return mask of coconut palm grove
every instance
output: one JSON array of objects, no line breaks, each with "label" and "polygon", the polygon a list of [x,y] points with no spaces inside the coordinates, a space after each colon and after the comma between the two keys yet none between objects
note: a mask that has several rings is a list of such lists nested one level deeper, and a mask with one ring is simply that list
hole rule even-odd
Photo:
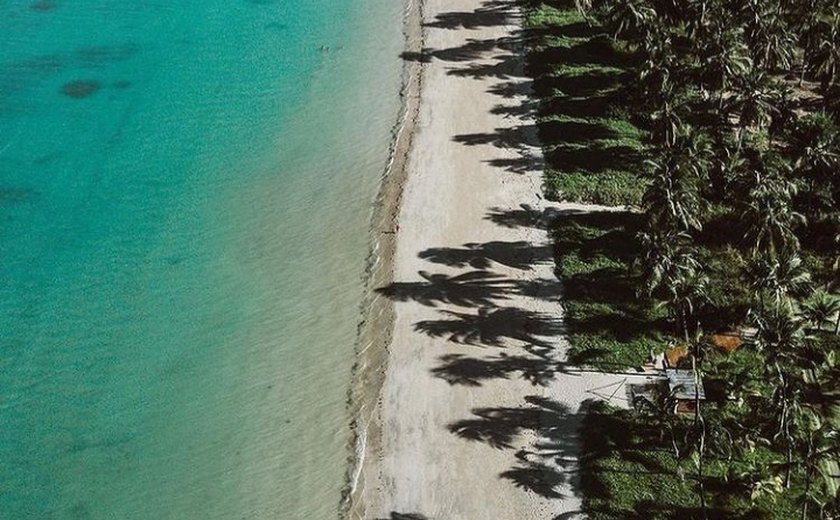
[{"label": "coconut palm grove", "polygon": [[623,208],[589,214],[559,216],[553,225],[558,274],[563,281],[572,363],[614,371],[642,366],[662,351],[706,390],[681,413],[674,413],[675,395],[661,391],[624,410],[594,403],[585,420],[581,483],[586,513],[592,519],[730,518],[735,519],[840,519],[840,352],[840,212],[840,4],[833,0],[554,0],[527,3],[525,13],[528,67],[539,102],[537,125],[546,159],[545,184],[550,197]]}]

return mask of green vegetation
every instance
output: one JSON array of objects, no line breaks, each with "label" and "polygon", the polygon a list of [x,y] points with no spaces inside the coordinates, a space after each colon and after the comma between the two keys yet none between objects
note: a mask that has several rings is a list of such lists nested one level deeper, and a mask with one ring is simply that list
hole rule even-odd
[{"label": "green vegetation", "polygon": [[640,203],[645,184],[639,183],[640,153],[642,149],[640,130],[630,121],[626,108],[619,103],[633,57],[614,44],[601,29],[588,24],[577,10],[543,4],[529,11],[526,22],[532,44],[532,50],[528,62],[529,73],[534,77],[534,89],[542,101],[538,117],[538,128],[546,159],[545,187],[548,198],[582,201],[608,205],[631,205]]},{"label": "green vegetation", "polygon": [[[545,185],[548,195],[559,199],[635,207],[633,211],[560,216],[554,227],[558,273],[564,282],[572,362],[605,368],[635,366],[670,344],[684,345],[694,377],[705,380],[709,398],[689,417],[674,415],[672,396],[656,396],[654,403],[631,412],[599,407],[590,415],[585,452],[584,485],[587,513],[594,518],[840,518],[840,362],[838,358],[840,242],[840,4],[830,0],[553,0],[525,4],[530,47],[529,66],[540,101],[538,125],[546,157]],[[754,339],[732,354],[716,350],[709,333],[754,329]]]},{"label": "green vegetation", "polygon": [[[587,415],[583,427],[588,434],[584,437],[581,484],[585,499],[585,508],[591,520],[656,520],[701,518],[702,513],[696,490],[696,461],[690,457],[674,457],[670,434],[663,436],[659,426],[648,418],[627,410],[621,410],[599,403]],[[759,449],[745,454],[742,460],[737,460],[725,451],[714,456],[708,455],[704,485],[707,490],[708,518],[787,520],[797,518],[795,503],[775,498],[772,493],[759,493],[751,500],[750,479],[754,470],[772,460],[767,451]],[[685,428],[676,435],[690,435]],[[776,484],[767,481],[766,486],[773,488]]]},{"label": "green vegetation", "polygon": [[606,369],[639,365],[655,349],[666,343],[664,337],[667,333],[666,313],[647,300],[636,298],[635,289],[639,279],[632,269],[633,260],[639,255],[640,245],[633,235],[640,229],[641,221],[640,215],[603,212],[573,216],[561,219],[554,230],[558,273],[564,282],[565,317],[570,333],[570,361],[579,365],[593,365]]},{"label": "green vegetation", "polygon": [[[559,219],[553,230],[556,250],[557,271],[564,284],[564,297],[571,344],[570,361],[576,364],[596,366],[604,369],[639,366],[649,358],[651,351],[660,351],[670,343],[679,342],[681,333],[669,318],[668,309],[653,299],[638,295],[639,289],[644,281],[636,263],[642,251],[642,244],[638,237],[644,225],[644,216],[638,213],[616,212],[597,212],[570,216]],[[704,305],[696,311],[702,323],[711,330],[730,329],[742,321],[748,313],[750,297],[745,265],[734,248],[709,241],[695,251],[707,274]]]}]

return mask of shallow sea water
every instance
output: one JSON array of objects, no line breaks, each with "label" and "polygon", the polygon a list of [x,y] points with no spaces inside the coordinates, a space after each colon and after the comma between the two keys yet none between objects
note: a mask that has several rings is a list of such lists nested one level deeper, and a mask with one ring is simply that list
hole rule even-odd
[{"label": "shallow sea water", "polygon": [[42,1],[0,3],[0,519],[335,519],[345,478],[349,433],[346,412],[372,206],[387,159],[392,126],[399,112],[403,3],[386,0],[86,1]]}]

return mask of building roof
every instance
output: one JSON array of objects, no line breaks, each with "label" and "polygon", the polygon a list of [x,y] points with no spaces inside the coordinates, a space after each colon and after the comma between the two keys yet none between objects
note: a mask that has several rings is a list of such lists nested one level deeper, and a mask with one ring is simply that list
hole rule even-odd
[{"label": "building roof", "polygon": [[676,368],[681,361],[688,358],[689,351],[687,345],[676,345],[665,350],[665,357],[667,361],[669,367]]},{"label": "building roof", "polygon": [[712,344],[719,350],[728,354],[733,352],[742,346],[744,342],[740,334],[736,332],[724,332],[722,333],[714,334],[709,337]]},{"label": "building roof", "polygon": [[705,400],[705,393],[702,381],[700,383],[699,388],[695,385],[694,376],[692,370],[676,369],[666,369],[665,372],[668,379],[669,389],[677,400],[695,400],[695,392],[699,393],[699,400]]}]

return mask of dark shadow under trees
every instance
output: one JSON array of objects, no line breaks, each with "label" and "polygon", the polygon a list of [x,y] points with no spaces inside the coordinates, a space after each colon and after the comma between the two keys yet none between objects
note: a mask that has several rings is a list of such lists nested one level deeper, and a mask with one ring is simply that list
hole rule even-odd
[{"label": "dark shadow under trees", "polygon": [[535,436],[537,440],[528,449],[518,449],[515,453],[516,465],[500,474],[500,478],[511,481],[515,486],[547,498],[564,498],[558,488],[572,484],[573,490],[577,485],[576,479],[566,468],[569,460],[574,460],[577,455],[577,434],[582,417],[579,413],[572,413],[565,405],[541,396],[527,396],[522,406],[516,407],[482,408],[473,409],[473,417],[450,424],[449,428],[452,433],[465,440],[484,443],[495,449],[514,450],[519,438],[527,433]]}]

